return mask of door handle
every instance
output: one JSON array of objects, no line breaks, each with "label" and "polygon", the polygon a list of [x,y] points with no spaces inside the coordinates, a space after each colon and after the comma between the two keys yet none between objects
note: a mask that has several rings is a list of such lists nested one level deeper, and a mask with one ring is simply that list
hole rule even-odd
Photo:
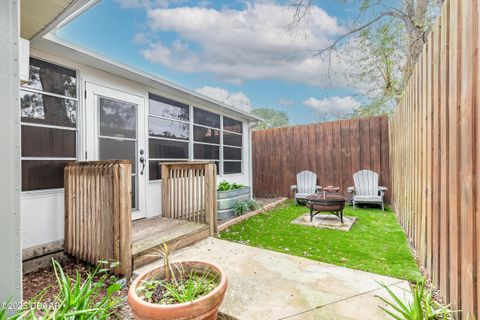
[{"label": "door handle", "polygon": [[139,159],[141,164],[142,164],[142,168],[140,174],[143,175],[145,168],[145,158],[142,156],[141,155]]},{"label": "door handle", "polygon": [[140,156],[139,160],[142,165],[142,168],[140,174],[143,175],[145,168],[145,159],[143,155],[144,154],[144,150],[142,149],[140,149],[139,154],[140,152]]}]

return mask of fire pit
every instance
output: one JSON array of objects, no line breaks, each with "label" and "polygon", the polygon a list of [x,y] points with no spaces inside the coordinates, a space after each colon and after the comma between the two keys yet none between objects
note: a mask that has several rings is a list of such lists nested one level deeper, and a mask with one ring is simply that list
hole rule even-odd
[{"label": "fire pit", "polygon": [[333,214],[340,218],[343,225],[343,208],[344,210],[346,200],[345,197],[334,194],[330,194],[324,193],[320,194],[310,195],[306,197],[306,205],[310,210],[310,221],[312,221],[315,215],[321,212],[325,212]]}]

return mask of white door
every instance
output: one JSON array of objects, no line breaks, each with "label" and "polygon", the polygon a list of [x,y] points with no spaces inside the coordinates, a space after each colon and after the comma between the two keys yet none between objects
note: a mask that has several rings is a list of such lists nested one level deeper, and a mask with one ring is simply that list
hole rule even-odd
[{"label": "white door", "polygon": [[85,122],[86,160],[97,160],[126,159],[132,161],[132,219],[138,219],[146,216],[146,174],[145,145],[146,141],[145,130],[145,101],[143,97],[106,87],[86,82],[86,103]]}]

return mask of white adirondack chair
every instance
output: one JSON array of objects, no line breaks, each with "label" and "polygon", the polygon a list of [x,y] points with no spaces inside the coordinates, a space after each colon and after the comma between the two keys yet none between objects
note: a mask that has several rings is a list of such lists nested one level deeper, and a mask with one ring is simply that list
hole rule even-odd
[{"label": "white adirondack chair", "polygon": [[291,186],[292,193],[293,191],[294,204],[297,205],[298,199],[305,200],[305,197],[309,195],[314,194],[320,191],[321,187],[316,184],[317,179],[317,175],[313,172],[306,170],[297,174],[296,179],[297,177],[297,184]]},{"label": "white adirondack chair", "polygon": [[347,189],[348,192],[353,193],[352,201],[354,209],[356,209],[356,204],[360,203],[381,204],[382,210],[383,212],[384,208],[384,194],[387,189],[386,187],[379,186],[379,175],[371,170],[361,170],[352,175],[353,177],[355,186]]}]

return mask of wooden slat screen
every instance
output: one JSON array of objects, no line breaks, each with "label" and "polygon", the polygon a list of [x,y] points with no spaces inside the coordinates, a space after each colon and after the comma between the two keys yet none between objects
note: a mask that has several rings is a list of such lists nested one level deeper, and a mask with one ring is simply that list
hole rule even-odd
[{"label": "wooden slat screen", "polygon": [[174,162],[172,163],[161,163],[162,191],[162,212],[165,217],[174,219],[185,220],[198,223],[208,224],[210,228],[210,233],[213,237],[217,231],[217,213],[216,184],[216,167],[214,162]]},{"label": "wooden slat screen", "polygon": [[65,242],[64,246],[65,252],[84,261],[95,264],[100,260],[111,260],[119,262],[119,267],[112,271],[118,274],[130,276],[132,272],[131,235],[131,162],[123,160],[114,160],[110,161],[72,162],[64,168],[65,190]]},{"label": "wooden slat screen", "polygon": [[[390,183],[388,117],[382,116],[367,118],[335,121],[331,122],[254,131],[252,137],[253,188],[255,197],[292,196],[290,186],[296,184],[296,174],[306,169],[317,173],[317,183],[321,186],[333,185],[340,187],[342,193],[347,194],[347,188],[353,185],[353,173],[363,169],[370,169],[380,174],[380,185],[388,188]],[[388,203],[390,194],[386,192],[386,200]]]},{"label": "wooden slat screen", "polygon": [[480,238],[479,193],[480,181],[478,174],[480,167],[479,156],[480,146],[479,113],[480,87],[478,76],[479,66],[479,0],[451,0],[445,2],[440,16],[427,37],[427,43],[395,113],[390,119],[392,179],[392,204],[404,228],[416,247],[419,257],[447,302],[452,304],[452,308],[463,311],[460,318],[479,316],[480,298],[478,275],[480,270]]}]

